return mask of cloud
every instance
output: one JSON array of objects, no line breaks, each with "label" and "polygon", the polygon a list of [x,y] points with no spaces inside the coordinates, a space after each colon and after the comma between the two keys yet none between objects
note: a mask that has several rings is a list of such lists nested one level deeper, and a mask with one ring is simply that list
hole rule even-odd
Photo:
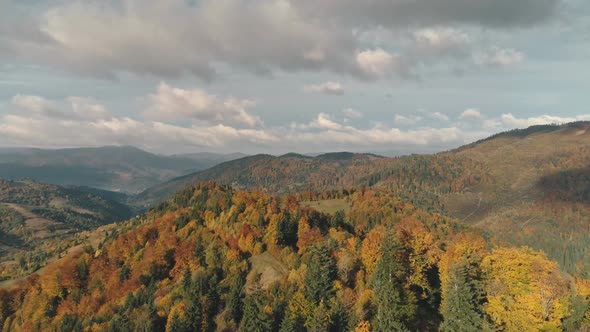
[{"label": "cloud", "polygon": [[208,122],[213,123],[235,123],[252,127],[262,124],[261,119],[247,112],[247,110],[255,106],[256,102],[249,99],[239,99],[231,97],[223,99],[199,89],[193,89],[189,90],[172,87],[162,81],[158,87],[156,92],[149,96],[150,108],[148,115],[155,118],[164,119],[179,117],[186,117]]},{"label": "cloud", "polygon": [[394,120],[395,123],[399,125],[403,125],[410,126],[415,124],[423,120],[422,116],[411,115],[407,116],[401,115],[395,115]]},{"label": "cloud", "polygon": [[325,113],[320,113],[315,120],[311,123],[309,127],[314,128],[325,129],[334,130],[338,130],[342,128],[342,125],[332,120],[330,115]]},{"label": "cloud", "polygon": [[31,112],[43,117],[67,120],[92,119],[107,119],[112,116],[103,105],[91,98],[81,97],[69,97],[62,101],[57,101],[49,100],[43,97],[31,95],[17,95],[12,98],[11,105],[21,112]]},{"label": "cloud", "polygon": [[[345,0],[222,0],[166,0],[74,1],[54,1],[46,4],[7,2],[5,13],[0,19],[0,56],[7,55],[15,60],[63,68],[80,74],[106,78],[117,78],[129,73],[168,79],[188,75],[210,80],[216,78],[225,67],[261,75],[271,75],[276,72],[325,71],[367,79],[385,79],[396,75],[401,78],[410,78],[418,66],[444,64],[445,57],[469,56],[473,40],[464,29],[484,27],[493,31],[541,24],[557,16],[559,5],[563,0],[472,0],[441,0],[434,2],[427,0],[381,0],[367,1]],[[500,49],[494,54],[483,53],[478,59],[481,63],[501,65],[522,61],[521,52]],[[363,33],[384,29],[398,38],[405,31],[413,31],[409,46],[398,40],[367,43],[362,37]],[[393,51],[392,45],[402,45]]]},{"label": "cloud", "polygon": [[449,117],[445,114],[440,112],[429,113],[429,117],[435,120],[444,121],[449,121]]},{"label": "cloud", "polygon": [[352,108],[347,108],[342,111],[342,112],[347,119],[359,119],[363,117],[363,114],[360,112]]},{"label": "cloud", "polygon": [[308,85],[304,86],[304,91],[310,93],[319,93],[329,95],[344,95],[344,88],[339,82],[335,82],[329,81],[331,82],[324,82],[326,83]]},{"label": "cloud", "polygon": [[479,53],[474,55],[474,62],[479,65],[498,66],[509,66],[518,64],[524,61],[526,57],[524,53],[511,48],[501,49],[503,48],[493,47],[489,52],[485,53]]},{"label": "cloud", "polygon": [[468,52],[471,41],[471,38],[464,32],[453,28],[445,27],[437,27],[435,28],[425,28],[417,30],[413,32],[414,44],[412,53],[423,56],[444,55],[461,55]]},{"label": "cloud", "polygon": [[585,115],[581,115],[574,117],[566,117],[547,115],[537,116],[539,117],[519,118],[515,117],[511,112],[507,114],[502,114],[501,119],[502,124],[508,127],[515,128],[524,128],[535,125],[554,124],[560,124],[577,121],[586,121],[590,120],[590,114]]},{"label": "cloud", "polygon": [[393,73],[396,65],[396,60],[397,56],[390,53],[380,48],[370,50],[366,50],[358,53],[356,59],[359,68],[366,77],[376,79],[389,77]]},{"label": "cloud", "polygon": [[501,29],[530,26],[542,23],[557,16],[560,6],[563,2],[559,0],[472,0],[468,1],[460,0],[415,0],[411,1],[397,0],[378,0],[368,1],[346,0],[299,0],[300,5],[305,9],[305,13],[313,18],[322,15],[328,15],[331,19],[353,25],[373,25],[389,27],[399,27],[415,25],[431,25],[466,24]]},{"label": "cloud", "polygon": [[480,110],[478,109],[473,108],[469,108],[462,112],[462,113],[459,117],[459,119],[464,120],[479,120],[483,119],[483,117]]},{"label": "cloud", "polygon": [[[0,116],[0,146],[67,147],[74,146],[130,145],[161,152],[170,152],[202,150],[212,149],[222,151],[240,150],[245,151],[321,151],[342,149],[351,150],[382,149],[391,149],[393,144],[415,147],[417,152],[421,149],[444,149],[464,144],[473,134],[454,127],[446,128],[421,128],[417,130],[407,130],[388,127],[382,124],[364,128],[338,121],[328,113],[320,113],[308,123],[296,123],[289,126],[276,125],[271,127],[262,126],[255,128],[219,123],[203,122],[175,124],[164,121],[146,119],[130,116],[118,116],[111,113],[99,103],[90,98],[70,97],[60,100],[41,98],[26,98],[21,95],[13,104],[7,105]],[[65,117],[55,116],[25,100],[42,100],[41,105],[51,105],[52,109],[61,114],[92,109],[107,112],[108,116]],[[179,90],[191,92],[189,100],[193,100],[193,90]]]}]

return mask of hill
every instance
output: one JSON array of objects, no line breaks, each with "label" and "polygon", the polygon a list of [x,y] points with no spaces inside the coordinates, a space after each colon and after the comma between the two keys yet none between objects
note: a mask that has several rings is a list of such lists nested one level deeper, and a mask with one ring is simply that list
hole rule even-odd
[{"label": "hill", "polygon": [[135,193],[175,177],[199,170],[205,169],[239,155],[217,155],[213,154],[177,156],[165,156],[153,154],[130,146],[109,146],[96,148],[80,148],[49,150],[35,149],[0,149],[0,177],[11,179],[31,178],[43,182],[63,185],[84,186],[128,193]]},{"label": "hill", "polygon": [[259,155],[223,163],[206,170],[175,179],[149,189],[132,199],[138,204],[145,205],[159,201],[188,185],[210,180],[239,189],[261,189],[276,194],[369,187],[384,189],[425,210],[442,213],[483,229],[508,244],[525,245],[544,250],[553,259],[557,260],[569,273],[590,275],[590,240],[586,215],[590,215],[588,204],[588,166],[590,162],[590,122],[577,122],[563,125],[536,126],[525,129],[506,132],[455,150],[432,155],[416,155],[392,158],[363,154],[341,153],[328,154],[311,157],[289,154],[279,157]]},{"label": "hill", "polygon": [[114,200],[103,192],[82,190],[41,183],[30,180],[8,181],[0,179],[0,277],[9,278],[29,273],[44,265],[45,261],[71,246],[80,232],[94,229],[100,226],[118,221],[126,220],[132,215],[132,211],[126,206]]},{"label": "hill", "polygon": [[152,187],[132,198],[135,204],[146,206],[163,200],[188,185],[210,180],[214,180],[221,184],[231,185],[237,189],[246,189],[259,188],[275,194],[293,193],[311,189],[318,190],[349,187],[357,183],[354,173],[364,174],[370,173],[372,169],[380,168],[387,163],[387,158],[375,155],[365,154],[340,153],[328,154],[312,157],[291,153],[277,157],[269,155],[255,155],[223,163],[206,170],[186,175]]},{"label": "hill", "polygon": [[204,183],[183,190],[146,214],[133,219],[111,234],[94,251],[90,248],[54,263],[39,276],[35,275],[0,293],[0,323],[9,331],[51,330],[74,331],[391,331],[399,330],[432,331],[490,330],[523,331],[582,330],[590,326],[584,317],[590,315],[590,281],[581,279],[573,280],[559,271],[559,267],[542,253],[526,248],[504,248],[493,246],[478,231],[450,218],[418,208],[385,190],[368,189],[343,193],[315,193],[333,199],[338,195],[350,206],[349,214],[321,212],[298,203],[308,195],[276,197],[260,191],[246,192]]}]

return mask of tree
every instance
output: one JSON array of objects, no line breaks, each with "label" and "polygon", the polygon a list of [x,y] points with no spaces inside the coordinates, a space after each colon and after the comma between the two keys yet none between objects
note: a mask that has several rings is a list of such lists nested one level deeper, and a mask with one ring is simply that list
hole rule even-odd
[{"label": "tree", "polygon": [[240,326],[241,331],[246,332],[264,332],[272,330],[272,318],[267,307],[265,298],[262,290],[258,289],[251,294],[246,296],[244,303],[244,311],[242,320]]},{"label": "tree", "polygon": [[228,297],[227,303],[227,307],[230,313],[230,317],[237,323],[241,320],[242,316],[243,304],[243,292],[244,280],[241,274],[237,273],[233,278]]},{"label": "tree", "polygon": [[329,249],[323,245],[315,246],[310,250],[310,256],[307,268],[307,272],[305,278],[305,294],[307,298],[315,304],[319,304],[322,300],[326,301],[334,295],[333,281],[336,276],[336,267]]},{"label": "tree", "polygon": [[445,296],[441,308],[441,313],[444,320],[440,327],[441,331],[456,332],[477,332],[482,330],[483,316],[480,295],[483,292],[481,280],[475,279],[469,272],[466,260],[455,264],[450,269],[448,279],[445,286]]},{"label": "tree", "polygon": [[416,309],[414,296],[409,290],[404,287],[404,280],[407,276],[402,259],[402,249],[395,238],[391,235],[388,235],[382,245],[382,256],[377,265],[373,280],[373,286],[377,299],[377,312],[374,322],[374,327],[376,331],[405,331],[409,330],[409,324],[413,316]]},{"label": "tree", "polygon": [[328,332],[330,328],[331,322],[330,312],[326,306],[322,300],[316,309],[311,317],[310,316],[306,325],[309,332]]}]

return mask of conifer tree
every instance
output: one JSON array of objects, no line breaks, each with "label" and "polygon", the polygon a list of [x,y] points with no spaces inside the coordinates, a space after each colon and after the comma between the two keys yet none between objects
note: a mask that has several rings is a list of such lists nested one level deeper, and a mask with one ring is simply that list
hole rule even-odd
[{"label": "conifer tree", "polygon": [[307,298],[315,304],[319,304],[322,300],[326,301],[334,295],[333,281],[336,275],[336,268],[335,263],[328,248],[322,245],[313,247],[310,251],[310,257],[305,278],[305,294]]},{"label": "conifer tree", "polygon": [[232,282],[228,296],[227,307],[230,313],[230,317],[237,323],[241,320],[242,316],[243,304],[243,291],[244,281],[242,275],[238,273],[233,277]]},{"label": "conifer tree", "polygon": [[407,272],[401,259],[402,248],[397,241],[392,235],[388,235],[385,240],[382,248],[383,254],[377,265],[373,279],[373,286],[377,300],[377,312],[373,326],[375,331],[408,331],[410,322],[416,310],[414,297],[412,293],[404,287],[403,282],[406,277]]},{"label": "conifer tree", "polygon": [[449,271],[449,277],[445,288],[446,292],[445,297],[441,306],[441,312],[444,320],[440,327],[441,331],[454,332],[476,332],[482,330],[483,315],[481,305],[479,302],[479,295],[482,291],[481,286],[476,279],[469,275],[468,267],[466,266],[466,262],[461,262],[453,265]]},{"label": "conifer tree", "polygon": [[262,290],[256,289],[251,295],[247,295],[244,301],[244,310],[242,320],[240,326],[240,330],[243,332],[264,332],[272,330],[272,319],[266,309],[266,300]]}]

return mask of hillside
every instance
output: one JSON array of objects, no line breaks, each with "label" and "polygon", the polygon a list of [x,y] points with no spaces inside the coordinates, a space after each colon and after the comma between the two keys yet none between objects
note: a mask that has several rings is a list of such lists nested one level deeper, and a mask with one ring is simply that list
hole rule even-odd
[{"label": "hillside", "polygon": [[450,218],[422,210],[381,189],[313,194],[343,201],[349,206],[349,214],[321,212],[299,204],[300,196],[275,197],[260,191],[242,192],[208,182],[183,190],[148,213],[126,223],[119,232],[113,232],[94,251],[90,248],[50,265],[42,275],[29,278],[6,291],[0,291],[1,323],[6,331],[52,330],[75,331],[390,331],[400,330],[437,331],[481,330],[532,331],[582,330],[589,327],[590,284],[589,280],[573,279],[559,271],[559,266],[541,253],[528,248],[503,248],[491,246],[479,232]]},{"label": "hillside", "polygon": [[431,155],[414,155],[405,157],[389,158],[363,154],[338,153],[312,157],[290,154],[280,156],[258,155],[224,163],[206,170],[175,179],[149,189],[133,198],[136,204],[145,205],[162,200],[187,185],[210,180],[239,189],[260,189],[277,194],[301,192],[306,190],[321,191],[368,186],[387,190],[410,202],[427,210],[440,212],[480,228],[510,244],[530,246],[545,251],[571,273],[590,275],[590,238],[587,217],[590,213],[588,205],[588,168],[590,164],[590,124],[585,121],[570,124],[539,126],[506,132],[452,151]]},{"label": "hillside", "polygon": [[0,180],[0,277],[9,278],[26,274],[43,266],[46,260],[73,245],[73,241],[80,232],[94,229],[102,225],[127,219],[133,214],[128,207],[97,192],[92,193],[74,188],[68,188],[26,180],[14,181]]},{"label": "hillside", "polygon": [[96,148],[80,148],[49,150],[35,149],[0,149],[0,177],[11,179],[31,178],[41,182],[63,185],[84,186],[128,193],[135,193],[175,177],[199,170],[205,169],[239,155],[198,154],[192,155],[168,156],[156,155],[133,147],[125,146],[119,147],[109,146]]}]

